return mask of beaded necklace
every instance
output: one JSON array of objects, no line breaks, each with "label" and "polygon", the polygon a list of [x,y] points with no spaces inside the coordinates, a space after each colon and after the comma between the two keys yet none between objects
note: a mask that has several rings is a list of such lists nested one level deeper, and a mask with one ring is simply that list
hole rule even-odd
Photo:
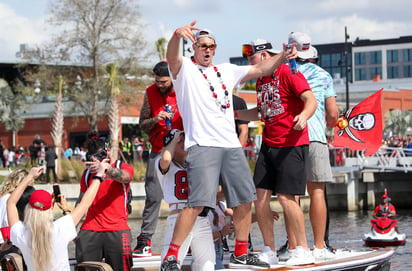
[{"label": "beaded necklace", "polygon": [[274,91],[275,79],[274,81],[275,73],[273,73],[271,77],[270,86],[268,91],[267,96],[268,99],[266,112],[264,112],[264,118],[262,118],[262,112],[261,114],[262,108],[262,103],[263,99],[262,94],[262,82],[261,84],[262,79],[260,77],[256,83],[260,83],[258,88],[257,89],[257,104],[258,118],[262,121],[267,121],[269,120],[269,116],[271,112],[271,109],[273,101],[274,95],[273,96]]},{"label": "beaded necklace", "polygon": [[222,108],[222,109],[226,109],[230,108],[230,103],[229,96],[228,98],[229,93],[226,88],[225,84],[224,84],[222,79],[221,74],[216,66],[212,66],[221,85],[225,96],[221,99],[219,100],[217,95],[214,90],[215,90],[207,76],[200,67],[195,61],[193,57],[191,59],[193,63],[197,66],[199,70],[209,85],[209,88],[212,93],[212,95],[215,99],[216,100],[216,104]]}]

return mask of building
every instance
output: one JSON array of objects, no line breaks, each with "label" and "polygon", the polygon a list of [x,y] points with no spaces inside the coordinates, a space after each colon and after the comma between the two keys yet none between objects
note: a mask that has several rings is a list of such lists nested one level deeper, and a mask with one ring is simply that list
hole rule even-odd
[{"label": "building", "polygon": [[[362,40],[358,38],[353,42],[347,42],[348,82],[348,92],[346,92],[346,78],[345,43],[318,44],[314,44],[318,51],[319,55],[319,59],[318,64],[330,73],[334,79],[338,105],[344,110],[348,93],[350,106],[354,106],[383,87],[382,102],[382,113],[384,114],[393,109],[406,110],[412,110],[412,36],[407,36],[394,39],[372,40],[366,39]],[[245,98],[250,107],[256,105],[256,100],[255,96],[249,94],[250,91],[240,91],[238,95]],[[229,62],[240,65],[247,65],[247,61],[242,57],[232,57]]]}]

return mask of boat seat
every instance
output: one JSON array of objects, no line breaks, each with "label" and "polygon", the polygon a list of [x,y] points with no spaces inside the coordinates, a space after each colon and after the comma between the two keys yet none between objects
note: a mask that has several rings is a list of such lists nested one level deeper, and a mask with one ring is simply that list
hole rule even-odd
[{"label": "boat seat", "polygon": [[23,271],[23,260],[22,256],[16,253],[11,253],[4,255],[4,256],[1,260],[1,270],[4,271]]},{"label": "boat seat", "polygon": [[75,271],[113,271],[112,267],[109,264],[101,262],[93,261],[87,261],[77,264]]}]

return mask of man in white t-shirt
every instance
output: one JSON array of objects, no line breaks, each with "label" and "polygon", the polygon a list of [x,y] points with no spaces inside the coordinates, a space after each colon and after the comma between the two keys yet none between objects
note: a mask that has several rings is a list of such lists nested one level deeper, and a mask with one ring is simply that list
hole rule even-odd
[{"label": "man in white t-shirt", "polygon": [[[229,64],[214,65],[212,61],[217,46],[215,36],[210,30],[196,28],[196,21],[177,29],[168,44],[167,57],[185,132],[185,149],[187,153],[186,161],[188,167],[189,189],[188,206],[180,212],[170,246],[160,270],[180,270],[176,264],[176,260],[180,247],[193,226],[197,216],[206,214],[209,209],[216,207],[216,195],[219,183],[219,177],[221,176],[223,189],[229,208],[235,208],[233,217],[236,235],[235,251],[231,256],[229,267],[270,268],[268,264],[261,261],[255,256],[247,253],[248,238],[251,220],[251,204],[256,198],[256,192],[248,165],[235,131],[235,127],[232,94],[233,88],[239,87],[251,79],[271,74],[273,70],[285,61],[287,57],[296,57],[296,49],[281,53],[259,65],[253,66],[240,66]],[[194,56],[191,60],[180,55],[180,38],[192,40]],[[192,32],[198,30],[196,34]]]}]

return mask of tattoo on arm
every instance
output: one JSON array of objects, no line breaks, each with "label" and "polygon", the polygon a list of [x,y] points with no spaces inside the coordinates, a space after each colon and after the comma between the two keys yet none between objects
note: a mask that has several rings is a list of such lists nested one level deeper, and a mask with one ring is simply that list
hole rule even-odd
[{"label": "tattoo on arm", "polygon": [[143,130],[146,132],[150,132],[150,131],[156,124],[155,118],[152,118],[152,111],[149,103],[148,100],[147,94],[145,94],[143,103],[142,108],[140,114],[140,119],[139,124],[142,130]]}]

